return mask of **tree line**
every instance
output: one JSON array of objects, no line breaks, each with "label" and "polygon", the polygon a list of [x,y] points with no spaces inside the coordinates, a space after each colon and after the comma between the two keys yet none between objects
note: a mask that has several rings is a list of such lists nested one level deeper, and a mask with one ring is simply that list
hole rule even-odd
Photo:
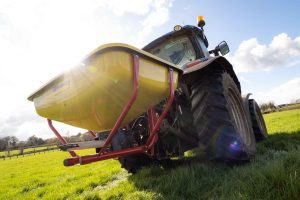
[{"label": "tree line", "polygon": [[260,108],[262,113],[264,113],[264,114],[273,112],[278,111],[294,109],[299,109],[300,107],[300,99],[297,99],[292,101],[288,104],[286,104],[274,105],[276,104],[272,101],[268,101],[270,102],[263,103],[259,105]]},{"label": "tree line", "polygon": [[[35,146],[46,145],[60,144],[60,143],[57,138],[42,139],[34,135],[31,135],[26,141],[22,141],[20,140],[15,136],[7,136],[0,138],[0,151],[10,150],[15,149],[23,149],[29,147]],[[79,133],[76,135],[63,137],[68,142],[75,142],[92,140],[93,138],[90,134],[86,133],[82,134],[83,133]]]}]

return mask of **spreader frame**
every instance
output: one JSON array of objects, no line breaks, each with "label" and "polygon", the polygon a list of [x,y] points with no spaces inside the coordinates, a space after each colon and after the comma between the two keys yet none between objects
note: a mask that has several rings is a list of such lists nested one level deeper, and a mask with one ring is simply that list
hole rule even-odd
[{"label": "spreader frame", "polygon": [[[94,154],[90,155],[79,156],[73,151],[69,151],[72,157],[68,158],[64,160],[64,166],[72,166],[78,164],[82,165],[98,161],[125,156],[136,154],[141,154],[141,153],[150,155],[150,156],[154,154],[154,145],[157,141],[158,137],[157,132],[159,128],[167,114],[173,102],[175,89],[174,87],[173,72],[173,68],[168,68],[168,76],[170,87],[169,94],[169,98],[165,107],[161,114],[157,119],[157,114],[153,108],[151,108],[147,111],[149,124],[150,134],[148,139],[145,145],[138,146],[114,151],[107,151],[109,145],[110,145],[113,138],[116,134],[122,123],[135,101],[137,97],[139,86],[139,56],[133,53],[133,92],[126,105],[123,109],[121,113],[111,131],[105,141],[104,144],[99,153]],[[50,128],[62,144],[67,144],[66,140],[65,140],[55,128],[52,123],[52,119],[47,119]],[[95,136],[95,133],[93,131],[89,131],[91,135]]]}]

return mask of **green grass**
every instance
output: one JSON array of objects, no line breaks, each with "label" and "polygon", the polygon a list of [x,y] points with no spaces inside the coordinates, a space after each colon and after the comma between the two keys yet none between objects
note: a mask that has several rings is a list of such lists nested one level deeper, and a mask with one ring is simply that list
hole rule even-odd
[{"label": "green grass", "polygon": [[239,166],[230,166],[225,164],[202,160],[201,157],[187,158],[183,161],[175,161],[176,165],[165,169],[158,166],[148,167],[133,175],[129,174],[121,168],[116,160],[109,160],[82,166],[64,167],[61,162],[69,155],[63,152],[58,151],[5,160],[0,160],[0,199],[121,199],[246,199],[299,199],[300,195],[300,128],[299,121],[300,109],[264,115],[270,135],[268,140],[262,142],[257,145],[257,155],[253,161]]},{"label": "green grass", "polygon": [[264,118],[266,122],[268,130],[268,132],[272,134],[281,132],[285,133],[289,133],[300,132],[300,113],[299,111],[300,109],[296,109],[294,110],[290,110],[286,111],[276,112],[264,115]]},{"label": "green grass", "polygon": [[0,185],[0,197],[3,199],[36,199],[41,197],[49,199],[63,199],[70,198],[72,199],[83,193],[87,190],[91,190],[99,186],[104,185],[109,182],[113,181],[113,177],[122,174],[126,174],[125,171],[121,171],[117,161],[113,160],[109,160],[104,162],[91,164],[86,166],[64,167],[62,162],[64,158],[68,157],[67,153],[59,151],[55,151],[44,154],[31,155],[23,157],[4,160],[0,160],[0,170],[1,174]]}]

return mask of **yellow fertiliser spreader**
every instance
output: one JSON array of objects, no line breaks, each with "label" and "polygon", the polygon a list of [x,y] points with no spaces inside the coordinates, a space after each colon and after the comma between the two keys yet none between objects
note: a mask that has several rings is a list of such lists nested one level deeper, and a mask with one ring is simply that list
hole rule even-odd
[{"label": "yellow fertiliser spreader", "polygon": [[98,48],[88,55],[79,65],[60,75],[31,95],[28,99],[34,102],[37,113],[41,116],[50,119],[85,129],[99,131],[111,130],[113,126],[133,92],[134,82],[133,83],[134,70],[137,70],[137,76],[139,83],[138,93],[134,104],[131,108],[121,125],[125,125],[143,113],[151,107],[157,104],[168,96],[169,92],[169,82],[168,78],[169,68],[173,70],[173,75],[174,87],[177,87],[178,77],[181,69],[174,65],[148,53],[126,44],[106,44]]}]

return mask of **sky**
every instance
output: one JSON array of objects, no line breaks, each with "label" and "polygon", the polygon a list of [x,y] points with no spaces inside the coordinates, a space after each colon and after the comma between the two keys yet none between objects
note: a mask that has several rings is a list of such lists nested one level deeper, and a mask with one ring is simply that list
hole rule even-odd
[{"label": "sky", "polygon": [[[46,120],[36,114],[33,103],[28,101],[27,97],[39,87],[55,76],[80,62],[84,56],[97,47],[105,43],[116,42],[126,43],[141,48],[156,38],[172,30],[175,25],[197,25],[197,15],[203,15],[206,22],[205,33],[209,41],[209,49],[213,49],[218,43],[224,40],[228,43],[231,51],[226,57],[233,65],[242,85],[242,90],[244,94],[251,92],[254,98],[260,103],[273,101],[277,104],[287,103],[300,98],[300,1],[294,0],[287,1],[279,0],[275,1],[267,0],[249,0],[245,1],[235,0],[226,1],[218,0],[211,1],[207,0],[126,0],[86,0],[82,1],[70,0],[0,0],[0,89],[1,93],[0,106],[0,138],[11,134],[24,141],[32,134],[46,139],[53,136],[47,125]],[[64,135],[76,134],[82,130],[61,124],[54,123]]]}]

